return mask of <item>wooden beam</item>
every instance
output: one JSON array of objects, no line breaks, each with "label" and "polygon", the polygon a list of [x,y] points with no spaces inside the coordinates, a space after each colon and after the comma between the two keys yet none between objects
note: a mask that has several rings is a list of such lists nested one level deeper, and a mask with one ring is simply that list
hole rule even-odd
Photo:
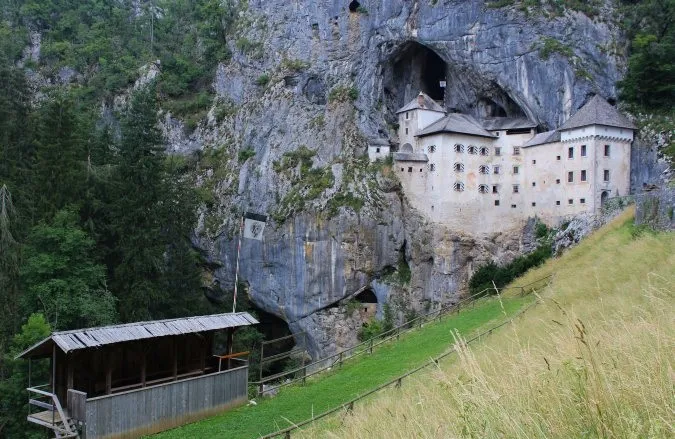
[{"label": "wooden beam", "polygon": [[105,371],[106,369],[106,380],[105,393],[109,395],[110,393],[111,395],[112,387],[112,356],[110,351],[107,351],[106,354]]},{"label": "wooden beam", "polygon": [[141,356],[141,386],[144,387],[146,386],[147,372],[147,353],[144,347],[145,346],[141,346],[141,351],[142,349]]},{"label": "wooden beam", "polygon": [[178,362],[177,347],[177,337],[173,337],[172,340],[172,372],[173,380],[176,381],[177,379]]},{"label": "wooden beam", "polygon": [[[228,328],[227,330],[226,355],[231,355],[233,351],[233,340],[234,328]],[[231,358],[227,357],[227,369],[231,369]]]},{"label": "wooden beam", "polygon": [[74,387],[74,369],[73,362],[74,358],[72,357],[76,354],[72,354],[70,355],[66,355],[67,371],[67,386],[66,391],[69,389],[73,389]]}]

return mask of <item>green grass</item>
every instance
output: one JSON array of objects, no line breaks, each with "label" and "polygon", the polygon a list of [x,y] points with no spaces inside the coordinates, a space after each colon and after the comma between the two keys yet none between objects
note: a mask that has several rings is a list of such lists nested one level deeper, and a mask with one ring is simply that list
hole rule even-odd
[{"label": "green grass", "polygon": [[514,314],[532,299],[530,297],[503,298],[501,303],[495,298],[482,299],[474,308],[467,308],[459,314],[446,317],[440,322],[428,323],[420,330],[415,330],[401,337],[400,341],[386,344],[376,349],[372,355],[367,355],[345,364],[342,370],[330,372],[308,382],[306,386],[292,386],[281,390],[276,397],[257,401],[257,406],[244,406],[211,418],[158,434],[157,438],[183,438],[187,437],[210,438],[253,438],[289,426],[291,422],[299,422],[343,403],[350,399],[398,376],[448,349],[453,343],[452,331],[456,330],[463,335],[468,335],[490,323]]}]

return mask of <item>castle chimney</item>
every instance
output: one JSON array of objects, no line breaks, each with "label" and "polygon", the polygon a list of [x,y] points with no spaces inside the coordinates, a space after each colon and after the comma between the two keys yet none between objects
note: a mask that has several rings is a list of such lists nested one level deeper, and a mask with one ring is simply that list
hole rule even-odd
[{"label": "castle chimney", "polygon": [[424,96],[421,90],[417,98],[418,100],[418,106],[424,108]]}]

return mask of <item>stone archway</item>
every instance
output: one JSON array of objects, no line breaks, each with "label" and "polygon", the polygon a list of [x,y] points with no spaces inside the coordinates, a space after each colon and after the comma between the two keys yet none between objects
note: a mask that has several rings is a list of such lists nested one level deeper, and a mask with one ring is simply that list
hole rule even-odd
[{"label": "stone archway", "polygon": [[605,191],[602,191],[600,199],[601,203],[601,206],[604,206],[608,200],[609,198],[609,191]]}]

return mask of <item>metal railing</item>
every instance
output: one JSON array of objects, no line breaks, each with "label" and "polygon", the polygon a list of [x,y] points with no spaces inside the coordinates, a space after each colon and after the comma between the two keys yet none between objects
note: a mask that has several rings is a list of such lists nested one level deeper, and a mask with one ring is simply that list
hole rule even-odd
[{"label": "metal railing", "polygon": [[[294,369],[267,377],[258,381],[251,381],[250,384],[258,386],[258,395],[263,396],[267,393],[273,392],[283,387],[299,382],[305,383],[308,378],[337,366],[341,368],[346,360],[355,358],[366,353],[372,354],[374,348],[394,339],[398,340],[401,334],[420,328],[426,323],[436,320],[440,321],[443,316],[453,312],[459,312],[465,304],[475,305],[475,301],[495,291],[495,288],[487,288],[457,302],[426,313],[407,321],[402,324],[362,342],[352,347]],[[545,280],[549,280],[553,275],[549,275],[522,286],[499,288],[499,291],[510,290],[520,291],[521,296],[525,294],[526,289]],[[275,386],[264,388],[267,383],[277,381],[291,375],[297,377],[289,379]],[[313,369],[309,374],[308,369]]]},{"label": "metal railing", "polygon": [[[397,388],[401,387],[403,379],[408,377],[425,369],[430,366],[437,366],[440,360],[458,351],[454,347],[444,353],[417,367],[366,392],[338,406],[332,408],[299,423],[295,423],[291,426],[260,437],[258,439],[269,439],[283,437],[287,439],[291,439],[291,432],[298,430],[323,418],[342,410],[348,413],[353,412],[354,407],[354,403],[393,385]],[[513,321],[536,304],[535,301],[518,312],[510,318],[494,326],[463,342],[464,345],[468,345],[490,334],[494,331],[508,324],[513,323]],[[508,289],[520,289],[522,295],[526,294],[525,289],[538,282],[545,279],[550,279],[553,275],[549,275],[532,283],[523,286],[498,289],[500,291]],[[481,290],[482,293],[494,289]]]}]

